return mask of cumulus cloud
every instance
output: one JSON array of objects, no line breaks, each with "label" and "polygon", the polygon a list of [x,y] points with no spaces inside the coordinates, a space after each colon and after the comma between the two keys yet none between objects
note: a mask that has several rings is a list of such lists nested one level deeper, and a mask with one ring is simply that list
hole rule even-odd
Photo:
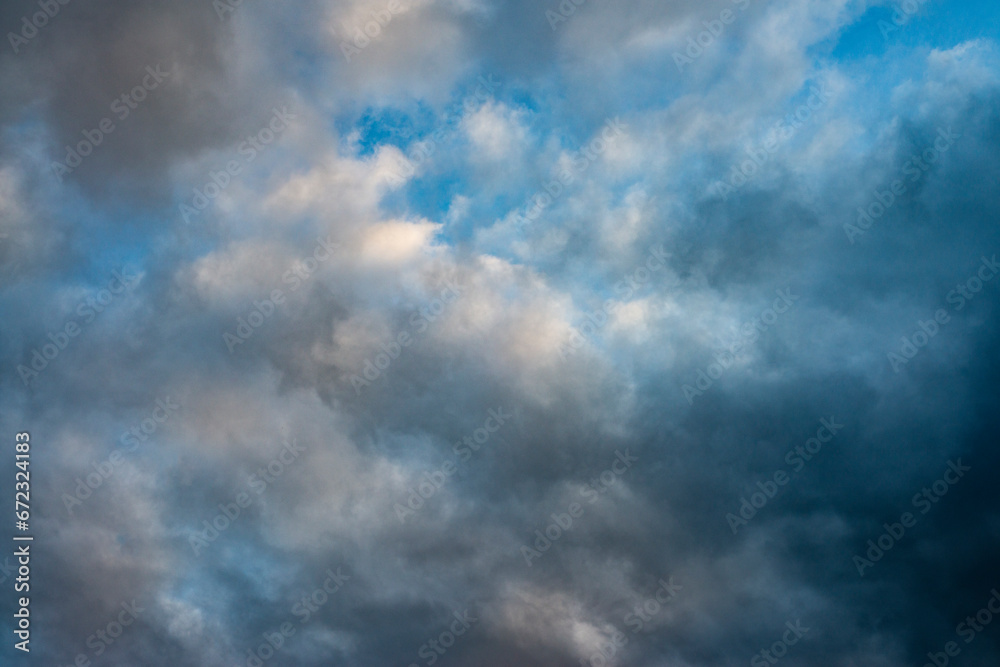
[{"label": "cumulus cloud", "polygon": [[[988,624],[967,643],[956,626],[985,606],[996,586],[998,499],[988,486],[995,460],[996,328],[998,37],[976,10],[927,6],[909,20],[880,2],[542,2],[482,0],[312,1],[297,5],[151,1],[66,4],[36,27],[37,2],[9,2],[0,10],[9,48],[0,55],[0,340],[2,423],[32,435],[32,655],[15,650],[7,614],[3,664],[216,665],[727,665],[731,664],[921,665],[954,641],[969,664],[993,664],[1000,651]],[[0,462],[3,479],[14,479],[13,454]]]}]

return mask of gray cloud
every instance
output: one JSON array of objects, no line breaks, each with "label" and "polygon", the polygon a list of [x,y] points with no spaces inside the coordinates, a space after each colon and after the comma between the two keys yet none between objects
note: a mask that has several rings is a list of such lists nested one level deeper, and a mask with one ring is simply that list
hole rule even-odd
[{"label": "gray cloud", "polygon": [[[211,3],[67,3],[25,46],[0,54],[0,291],[3,424],[32,433],[33,656],[2,647],[9,664],[71,664],[80,654],[100,665],[256,665],[290,623],[268,664],[464,664],[489,665],[737,665],[771,648],[796,621],[809,628],[782,665],[914,664],[956,640],[968,665],[995,662],[999,649],[989,626],[967,645],[954,628],[985,605],[995,587],[998,504],[988,480],[995,463],[996,281],[959,300],[951,297],[1000,247],[995,225],[998,85],[995,46],[988,39],[884,55],[896,73],[870,73],[874,56],[833,58],[828,47],[865,15],[859,3],[671,3],[583,3],[552,31],[543,2],[410,1],[348,62],[340,43],[389,5],[361,0],[296,7],[245,3],[219,18]],[[734,194],[714,190],[818,84],[832,94]],[[734,534],[726,517],[763,488],[829,417],[844,427]],[[628,128],[565,184],[537,220],[519,231],[510,221],[617,116]],[[959,135],[853,243],[844,229],[932,144],[943,127]],[[738,17],[687,70],[679,73],[672,54],[729,6]],[[61,183],[50,166],[106,116],[116,127]],[[907,510],[920,518],[862,577],[853,561]],[[950,318],[897,373],[887,357],[940,309]],[[232,159],[243,167],[190,222],[179,209]],[[251,159],[242,142],[266,128],[274,106],[289,106],[295,119]],[[159,64],[169,72],[124,119],[110,106]],[[915,499],[959,459],[972,469],[924,513]],[[465,460],[458,444],[481,428],[491,408],[514,416]],[[434,147],[426,163],[402,178],[400,163],[421,140]],[[487,99],[454,111],[488,74],[502,83]],[[17,2],[0,10],[0,26],[17,26],[35,4]],[[662,272],[638,280],[650,246],[667,252]],[[142,609],[112,642],[94,638],[111,631],[125,604]],[[182,406],[150,432],[156,401],[167,396]],[[777,289],[798,296],[788,311],[767,322]],[[401,522],[396,506],[416,493],[421,509]],[[110,294],[115,270],[136,275],[128,290]],[[650,612],[663,579],[682,587]],[[323,590],[332,570],[348,578]],[[130,428],[139,444],[121,453]],[[563,355],[576,331],[585,342]],[[65,497],[88,496],[69,512]]]}]

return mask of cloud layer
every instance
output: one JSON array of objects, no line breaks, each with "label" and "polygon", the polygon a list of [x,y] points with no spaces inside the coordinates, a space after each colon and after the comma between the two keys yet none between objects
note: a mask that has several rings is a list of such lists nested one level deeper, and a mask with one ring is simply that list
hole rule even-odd
[{"label": "cloud layer", "polygon": [[[3,646],[4,664],[207,665],[833,665],[912,666],[952,647],[954,662],[995,665],[1000,652],[987,604],[1000,584],[1000,500],[989,482],[996,464],[998,362],[1000,71],[995,7],[924,2],[915,13],[879,2],[792,0],[637,1],[315,0],[298,3],[137,2],[6,3],[1,9],[0,100],[0,418],[7,434],[32,433],[32,655]],[[12,637],[13,592],[2,596],[5,636]],[[3,479],[14,480],[13,454],[0,462]]]}]

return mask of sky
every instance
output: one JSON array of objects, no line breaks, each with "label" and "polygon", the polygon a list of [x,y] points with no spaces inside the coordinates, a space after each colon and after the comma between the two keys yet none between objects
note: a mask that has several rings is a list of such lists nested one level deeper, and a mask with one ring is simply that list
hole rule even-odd
[{"label": "sky", "polygon": [[[30,518],[22,529],[8,516],[0,533],[2,665],[642,667],[996,665],[1000,656],[1000,496],[997,492],[1000,325],[1000,11],[993,2],[809,0],[304,0],[294,3],[217,0],[11,0],[0,7],[0,487],[7,503],[15,493],[16,443],[30,434]],[[30,543],[29,590],[17,592],[17,549]],[[30,595],[30,644],[15,633],[22,596]]]}]

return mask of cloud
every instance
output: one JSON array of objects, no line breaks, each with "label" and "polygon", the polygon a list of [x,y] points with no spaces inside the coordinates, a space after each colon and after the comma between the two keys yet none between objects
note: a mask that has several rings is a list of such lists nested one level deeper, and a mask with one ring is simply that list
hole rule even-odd
[{"label": "cloud", "polygon": [[[79,655],[111,665],[268,664],[686,665],[743,664],[781,641],[791,622],[810,628],[782,659],[783,664],[914,664],[956,639],[956,625],[980,608],[994,587],[998,506],[988,478],[996,463],[996,283],[974,278],[1000,249],[997,220],[997,36],[957,8],[916,20],[888,47],[866,2],[578,2],[554,31],[546,15],[561,4],[472,0],[232,5],[221,17],[211,3],[172,3],[67,3],[28,43],[0,54],[0,290],[3,423],[32,434],[35,657],[68,665]],[[853,562],[957,460],[972,468],[862,577]],[[887,357],[941,308],[951,319],[899,370]],[[785,456],[807,445],[821,419],[835,419],[844,429],[799,471]],[[725,517],[766,489],[778,469],[790,477],[735,535]],[[21,1],[0,9],[0,23],[16,33],[38,4]],[[999,654],[987,628],[961,654],[986,665]],[[124,603],[143,608],[113,642],[87,640],[112,630]],[[67,174],[52,168],[83,140],[95,145]],[[681,592],[651,611],[662,581],[676,581]],[[491,409],[512,416],[481,443]],[[704,42],[700,56],[678,69],[689,38]],[[161,423],[154,409],[167,397],[181,406]],[[115,272],[137,276],[125,290],[111,293]],[[863,214],[875,217],[862,234],[845,233]],[[341,569],[349,578],[333,593],[323,583]],[[401,521],[397,506],[412,500],[421,509]],[[944,131],[952,144],[927,154]],[[478,619],[459,634],[464,612]]]}]

